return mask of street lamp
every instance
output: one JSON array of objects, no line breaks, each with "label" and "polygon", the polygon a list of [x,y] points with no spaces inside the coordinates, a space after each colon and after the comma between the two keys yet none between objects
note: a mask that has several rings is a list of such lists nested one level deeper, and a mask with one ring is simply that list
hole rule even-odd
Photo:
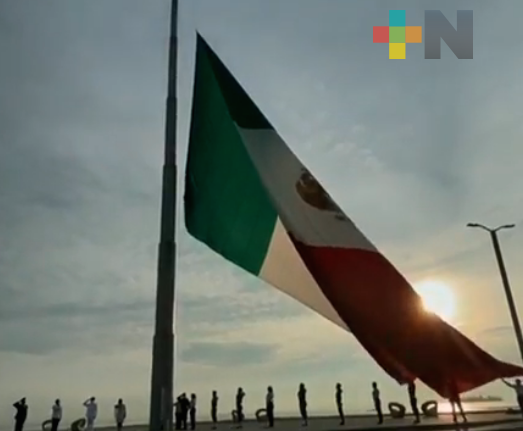
[{"label": "street lamp", "polygon": [[515,227],[515,224],[508,224],[499,226],[493,229],[478,223],[468,223],[466,227],[479,228],[489,232],[492,242],[501,277],[506,296],[507,301],[512,321],[521,358],[523,359],[523,336],[512,293],[503,259],[499,241],[498,239],[497,232],[504,229],[511,229]]}]

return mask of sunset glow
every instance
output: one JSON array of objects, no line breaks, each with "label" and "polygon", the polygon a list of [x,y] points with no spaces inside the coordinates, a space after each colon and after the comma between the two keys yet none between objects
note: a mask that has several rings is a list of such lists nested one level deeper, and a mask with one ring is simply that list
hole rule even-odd
[{"label": "sunset glow", "polygon": [[435,314],[447,322],[452,322],[456,314],[456,302],[453,290],[449,285],[439,281],[431,281],[422,282],[414,286],[415,290],[421,297],[426,310]]}]

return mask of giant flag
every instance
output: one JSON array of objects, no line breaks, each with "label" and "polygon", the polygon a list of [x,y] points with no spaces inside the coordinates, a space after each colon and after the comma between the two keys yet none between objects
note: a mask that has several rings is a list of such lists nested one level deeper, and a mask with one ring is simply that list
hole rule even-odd
[{"label": "giant flag", "polygon": [[401,384],[418,378],[444,397],[472,389],[499,378],[523,375],[523,368],[499,361],[435,315],[424,311],[419,297],[405,278],[379,251],[345,214],[285,143],[204,39],[198,34],[197,42],[194,89],[185,183],[185,223],[189,233],[226,259],[264,280],[353,334],[361,344],[385,371]]}]

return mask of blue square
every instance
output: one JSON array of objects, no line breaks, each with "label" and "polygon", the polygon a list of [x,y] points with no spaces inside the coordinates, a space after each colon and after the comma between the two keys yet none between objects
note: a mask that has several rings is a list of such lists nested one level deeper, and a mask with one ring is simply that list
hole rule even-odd
[{"label": "blue square", "polygon": [[406,11],[404,10],[390,10],[389,13],[389,26],[392,27],[405,27],[406,25]]}]

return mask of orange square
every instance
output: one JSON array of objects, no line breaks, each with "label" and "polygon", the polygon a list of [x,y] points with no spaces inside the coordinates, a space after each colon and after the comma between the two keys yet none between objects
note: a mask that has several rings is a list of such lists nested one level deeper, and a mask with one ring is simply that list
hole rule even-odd
[{"label": "orange square", "polygon": [[407,26],[405,29],[405,42],[408,43],[421,43],[422,41],[422,27],[420,26]]}]

